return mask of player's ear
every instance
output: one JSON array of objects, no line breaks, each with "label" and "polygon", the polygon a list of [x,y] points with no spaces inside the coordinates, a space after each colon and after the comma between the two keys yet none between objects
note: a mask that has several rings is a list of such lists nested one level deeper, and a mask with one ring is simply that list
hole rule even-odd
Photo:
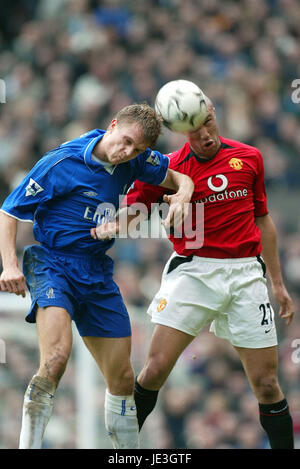
[{"label": "player's ear", "polygon": [[110,124],[108,128],[109,131],[114,129],[117,124],[117,119],[113,119]]}]

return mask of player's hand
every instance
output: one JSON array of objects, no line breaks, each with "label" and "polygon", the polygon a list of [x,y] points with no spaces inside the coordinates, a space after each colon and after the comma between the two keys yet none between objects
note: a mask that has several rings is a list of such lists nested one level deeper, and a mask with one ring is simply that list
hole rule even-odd
[{"label": "player's hand", "polygon": [[167,202],[170,206],[170,208],[167,216],[162,223],[166,229],[172,226],[173,228],[179,227],[182,225],[188,214],[189,208],[189,204],[185,198],[181,197],[176,193],[172,195],[164,195],[163,198],[164,202]]},{"label": "player's hand", "polygon": [[279,314],[281,318],[285,320],[286,324],[289,325],[292,321],[295,311],[295,306],[284,285],[278,286],[274,286],[273,284],[272,288],[274,297],[276,300],[280,305],[280,309]]},{"label": "player's hand", "polygon": [[90,232],[93,239],[102,241],[109,240],[113,238],[115,238],[119,231],[119,224],[117,220],[116,221],[104,223],[96,227],[91,229]]},{"label": "player's hand", "polygon": [[22,295],[22,297],[25,297],[26,283],[24,275],[18,267],[10,267],[5,269],[4,269],[0,277],[0,287],[1,291],[5,291],[7,292],[14,293],[17,295]]}]

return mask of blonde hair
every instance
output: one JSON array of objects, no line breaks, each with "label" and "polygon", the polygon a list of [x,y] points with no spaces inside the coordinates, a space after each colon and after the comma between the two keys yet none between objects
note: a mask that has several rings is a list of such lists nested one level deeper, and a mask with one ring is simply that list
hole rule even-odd
[{"label": "blonde hair", "polygon": [[155,146],[156,143],[161,131],[162,125],[162,121],[161,117],[157,114],[153,108],[146,103],[136,104],[129,105],[120,110],[115,117],[118,124],[132,124],[136,123],[141,127],[145,140],[149,145],[151,147]]}]

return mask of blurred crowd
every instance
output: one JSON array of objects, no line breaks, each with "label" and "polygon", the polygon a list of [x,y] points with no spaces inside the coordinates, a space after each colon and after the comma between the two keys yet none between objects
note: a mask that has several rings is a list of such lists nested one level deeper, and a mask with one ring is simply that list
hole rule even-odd
[{"label": "blurred crowd", "polygon": [[[280,380],[289,402],[294,420],[297,443],[300,448],[300,356],[295,347],[295,340],[300,339],[300,216],[299,212],[300,156],[300,105],[292,99],[292,82],[300,76],[300,6],[298,0],[150,0],[144,2],[113,0],[2,0],[0,20],[0,79],[5,81],[6,103],[0,104],[0,203],[46,151],[93,128],[106,128],[117,111],[129,103],[145,101],[153,105],[158,89],[167,81],[180,78],[196,82],[215,103],[221,136],[243,141],[259,148],[264,158],[269,205],[278,230],[279,250],[287,286],[296,304],[298,315],[289,329],[278,320],[280,351]],[[159,405],[144,427],[151,448],[267,448],[268,444],[259,424],[257,406],[236,355],[229,344],[204,331],[181,357],[170,379],[161,392]],[[128,307],[140,312],[137,321],[133,321],[133,361],[137,371],[141,368],[150,329],[142,325],[149,322],[144,313],[159,285],[163,265],[172,251],[168,240],[139,240],[118,240],[110,253],[115,261],[115,277]],[[9,362],[0,366],[0,448],[16,447],[19,430],[23,393],[37,363],[35,346],[12,341],[9,347]],[[69,431],[60,433],[58,444],[54,438],[46,440],[47,447],[74,447],[75,437],[73,380],[75,371],[71,360],[68,373],[62,380],[62,393],[56,406],[53,435],[68,421]],[[183,136],[164,130],[156,149],[168,153],[184,143]],[[31,224],[20,224],[17,244],[20,260],[24,245],[32,242]]]}]

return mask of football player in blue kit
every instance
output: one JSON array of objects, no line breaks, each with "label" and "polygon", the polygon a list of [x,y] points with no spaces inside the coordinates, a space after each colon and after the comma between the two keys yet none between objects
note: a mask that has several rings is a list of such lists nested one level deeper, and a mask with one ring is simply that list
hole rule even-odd
[{"label": "football player in blue kit", "polygon": [[[172,196],[168,196],[170,208],[166,223],[172,225],[184,206],[190,201],[194,186],[189,177],[168,169],[169,158],[149,148],[154,146],[161,130],[161,121],[153,109],[145,104],[134,104],[122,109],[113,120],[106,131],[96,129],[61,145],[41,158],[20,184],[5,200],[1,209],[1,224],[0,245],[3,269],[0,279],[1,290],[25,296],[26,282],[33,302],[25,321],[37,324],[40,364],[25,393],[19,449],[41,448],[44,432],[52,412],[54,394],[65,369],[72,346],[72,334],[71,321],[75,322],[79,333],[103,374],[107,386],[105,398],[105,424],[114,448],[139,448],[138,427],[134,397],[134,373],[130,362],[131,340],[130,320],[118,288],[113,279],[113,260],[105,253],[113,245],[114,239],[103,241],[93,239],[90,232],[113,208],[117,211],[119,207],[119,196],[125,193],[136,179],[178,191]],[[25,247],[23,257],[23,272],[19,269],[16,251],[17,220],[32,222],[34,235],[39,244]]]}]

